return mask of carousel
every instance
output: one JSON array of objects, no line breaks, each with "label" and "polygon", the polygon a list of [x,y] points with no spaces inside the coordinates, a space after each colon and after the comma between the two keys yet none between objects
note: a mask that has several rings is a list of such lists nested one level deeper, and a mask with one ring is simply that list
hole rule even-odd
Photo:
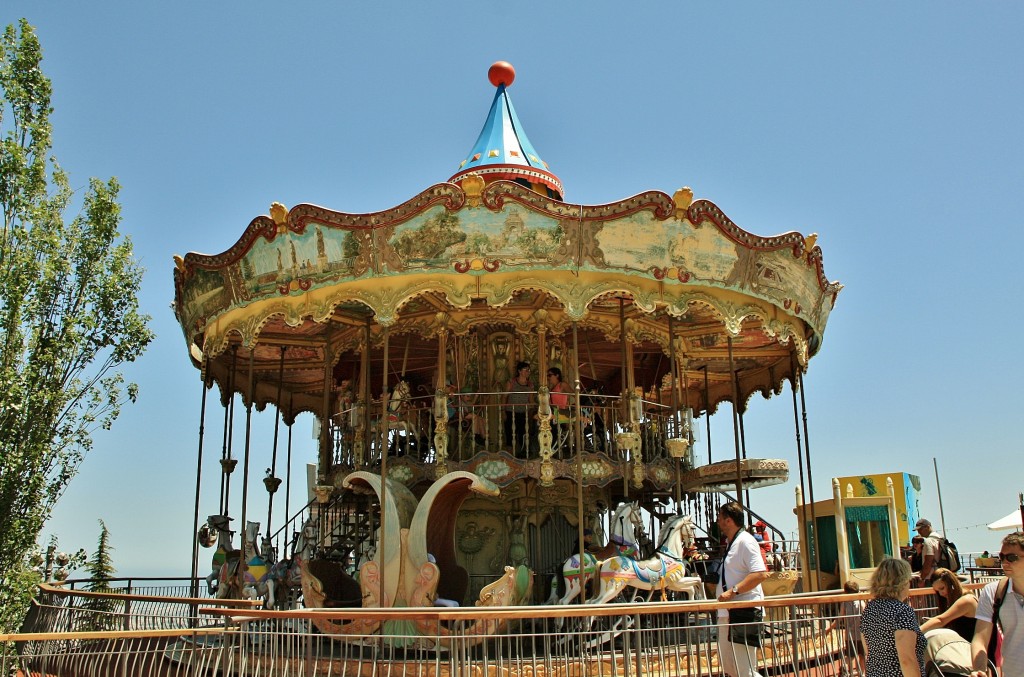
[{"label": "carousel", "polygon": [[[276,608],[498,606],[616,600],[626,590],[660,588],[699,598],[703,589],[687,561],[698,548],[714,547],[713,517],[718,503],[790,478],[786,460],[747,457],[741,438],[742,416],[753,395],[778,396],[787,380],[802,396],[801,377],[816,352],[841,285],[826,279],[815,235],[756,236],[732,222],[719,207],[682,187],[671,195],[655,190],[598,206],[566,202],[562,180],[527,137],[509,96],[514,68],[500,61],[488,71],[495,93],[479,137],[451,176],[392,208],[357,215],[308,204],[270,206],[269,215],[253,218],[234,246],[221,254],[176,256],[174,308],[193,364],[201,374],[204,418],[224,418],[223,439],[199,441],[193,569],[219,597],[261,597]],[[724,461],[701,464],[697,432],[725,401],[737,432]],[[316,477],[291,477],[294,422],[304,412],[315,417],[318,443],[306,452]],[[345,622],[323,618],[316,627],[332,636],[390,634],[387,624],[359,618]],[[275,421],[272,441],[252,433],[252,417],[270,405]],[[199,506],[200,482],[219,481],[219,505]],[[463,634],[484,636],[497,630],[485,616]],[[222,409],[214,414],[207,394],[218,393]],[[211,561],[203,546],[216,546]]]}]

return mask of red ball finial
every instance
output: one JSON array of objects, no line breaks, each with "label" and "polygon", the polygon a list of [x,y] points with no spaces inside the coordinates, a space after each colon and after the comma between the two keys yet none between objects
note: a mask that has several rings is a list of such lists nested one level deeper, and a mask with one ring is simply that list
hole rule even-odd
[{"label": "red ball finial", "polygon": [[498,87],[503,85],[508,88],[513,83],[515,76],[515,70],[511,64],[505,61],[498,61],[491,65],[488,71],[488,77],[493,86]]}]

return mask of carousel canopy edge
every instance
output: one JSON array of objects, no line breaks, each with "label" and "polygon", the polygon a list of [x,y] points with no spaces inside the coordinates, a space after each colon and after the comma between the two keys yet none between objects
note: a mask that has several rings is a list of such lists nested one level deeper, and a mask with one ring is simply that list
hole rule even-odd
[{"label": "carousel canopy edge", "polygon": [[815,237],[792,232],[766,238],[737,227],[714,203],[703,199],[690,202],[655,190],[603,205],[573,205],[540,195],[513,182],[497,181],[476,192],[450,183],[436,184],[395,208],[366,214],[348,214],[304,203],[289,209],[275,202],[270,215],[254,218],[236,244],[219,255],[190,254],[175,258],[175,310],[187,336],[202,333],[210,322],[263,299],[292,302],[315,289],[340,288],[367,280],[428,274],[439,280],[516,273],[532,276],[573,276],[586,271],[682,289],[732,292],[764,301],[803,321],[819,336],[842,284],[827,281]]}]

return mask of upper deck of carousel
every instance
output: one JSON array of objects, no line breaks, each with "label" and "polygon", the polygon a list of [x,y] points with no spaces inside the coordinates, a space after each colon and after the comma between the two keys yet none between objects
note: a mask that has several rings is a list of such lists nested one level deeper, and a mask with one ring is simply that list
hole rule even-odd
[{"label": "upper deck of carousel", "polygon": [[[226,393],[231,390],[260,407],[273,402],[288,421],[305,410],[326,417],[337,411],[343,383],[356,384],[355,400],[371,400],[375,391],[394,388],[400,380],[431,393],[447,381],[479,393],[504,391],[516,359],[526,359],[542,370],[572,354],[571,331],[577,331],[579,353],[566,370],[567,380],[617,395],[638,387],[668,399],[673,377],[677,399],[698,413],[714,410],[719,402],[738,400],[742,408],[754,392],[774,393],[819,350],[827,321],[841,285],[826,278],[815,236],[793,232],[767,237],[755,235],[733,223],[712,201],[694,198],[688,187],[669,194],[655,190],[601,205],[574,204],[562,200],[562,183],[528,140],[507,92],[515,72],[501,61],[488,73],[496,92],[480,135],[450,180],[430,187],[400,205],[374,213],[352,214],[307,204],[271,206],[270,215],[253,218],[234,246],[221,254],[176,256],[174,309],[195,364]],[[251,393],[247,379],[232,376],[238,368],[248,373],[250,361],[255,375]],[[370,374],[359,371],[363,349],[369,353]],[[670,374],[671,352],[680,366]]]}]

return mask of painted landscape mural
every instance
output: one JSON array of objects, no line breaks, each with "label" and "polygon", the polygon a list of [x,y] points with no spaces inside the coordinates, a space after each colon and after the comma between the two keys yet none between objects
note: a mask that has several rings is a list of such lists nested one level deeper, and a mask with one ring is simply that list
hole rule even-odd
[{"label": "painted landscape mural", "polygon": [[524,210],[513,205],[498,213],[482,209],[473,211],[471,220],[462,220],[459,213],[451,213],[439,206],[430,210],[423,215],[397,227],[389,243],[410,269],[435,268],[450,269],[452,261],[476,258],[501,259],[504,265],[520,265],[544,260],[556,248],[563,231],[555,219]]}]

